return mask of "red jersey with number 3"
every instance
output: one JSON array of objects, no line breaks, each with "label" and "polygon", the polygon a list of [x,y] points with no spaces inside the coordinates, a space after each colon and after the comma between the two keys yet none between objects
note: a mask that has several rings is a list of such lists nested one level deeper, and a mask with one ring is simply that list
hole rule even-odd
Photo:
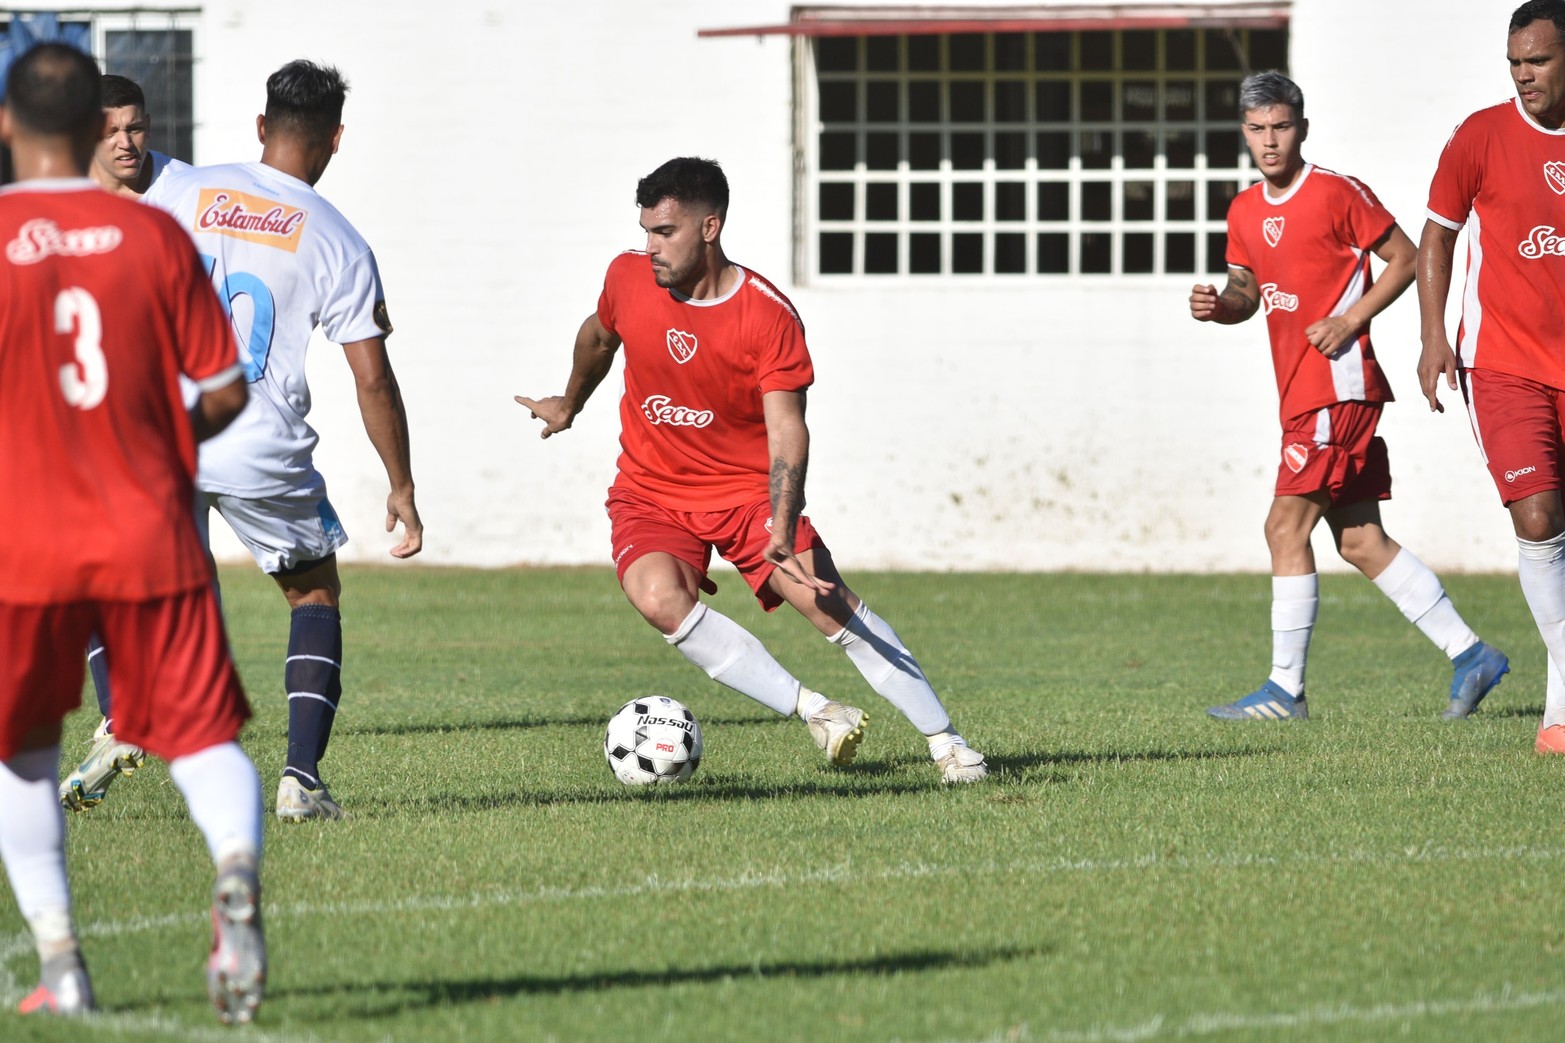
[{"label": "red jersey with number 3", "polygon": [[614,487],[633,490],[672,510],[703,513],[738,506],[769,495],[770,458],[762,396],[769,391],[803,391],[813,382],[813,370],[800,319],[788,299],[760,275],[735,265],[739,277],[721,298],[695,301],[657,285],[648,254],[628,250],[610,264],[598,305],[599,322],[623,340],[625,391],[620,403],[622,448]]},{"label": "red jersey with number 3", "polygon": [[192,515],[195,444],[177,380],[181,372],[210,389],[240,376],[229,324],[189,238],[165,213],[107,193],[85,179],[26,181],[0,189],[0,446],[0,501],[6,505],[7,527],[0,545],[0,600],[22,605],[94,600],[140,601],[196,588],[210,582],[210,571]]},{"label": "red jersey with number 3", "polygon": [[1450,230],[1468,230],[1468,260],[1461,321],[1456,346],[1461,367],[1490,369],[1565,389],[1565,198],[1565,130],[1547,131],[1526,115],[1517,98],[1473,113],[1457,127],[1442,153],[1430,189],[1427,217]]},{"label": "red jersey with number 3", "polygon": [[1370,258],[1373,246],[1395,225],[1395,219],[1367,187],[1355,179],[1307,163],[1295,184],[1282,197],[1270,198],[1262,181],[1239,193],[1228,209],[1227,264],[1252,272],[1259,286],[1261,307],[1267,320],[1283,421],[1343,401],[1387,402],[1395,398],[1372,349],[1367,325],[1358,336],[1329,359],[1309,343],[1304,331],[1319,319],[1343,314],[1363,297],[1372,285]]}]

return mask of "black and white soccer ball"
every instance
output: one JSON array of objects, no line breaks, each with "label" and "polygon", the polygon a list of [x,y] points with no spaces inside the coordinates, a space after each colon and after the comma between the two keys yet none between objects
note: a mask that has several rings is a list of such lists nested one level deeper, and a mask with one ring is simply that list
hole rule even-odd
[{"label": "black and white soccer ball", "polygon": [[631,786],[684,782],[694,774],[701,760],[703,745],[700,727],[693,713],[680,702],[665,696],[647,696],[627,702],[610,718],[605,737],[604,748],[608,766],[621,783]]}]

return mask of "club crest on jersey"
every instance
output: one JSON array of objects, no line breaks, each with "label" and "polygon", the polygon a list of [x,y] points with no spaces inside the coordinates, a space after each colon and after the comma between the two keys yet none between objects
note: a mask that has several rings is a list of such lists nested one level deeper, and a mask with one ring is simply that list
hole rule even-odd
[{"label": "club crest on jersey", "polygon": [[1264,218],[1262,225],[1264,237],[1270,246],[1277,247],[1283,234],[1285,219],[1280,216]]},{"label": "club crest on jersey", "polygon": [[709,426],[715,417],[711,409],[698,409],[673,404],[667,395],[651,395],[643,402],[642,411],[644,415],[653,425],[664,424],[702,428]]},{"label": "club crest on jersey", "polygon": [[194,226],[196,232],[223,235],[292,252],[296,252],[308,215],[306,210],[285,205],[271,199],[223,189],[201,189]]},{"label": "club crest on jersey", "polygon": [[1283,460],[1287,467],[1295,474],[1301,472],[1308,460],[1310,449],[1310,445],[1303,443],[1290,443],[1283,449]]},{"label": "club crest on jersey", "polygon": [[6,257],[12,264],[25,265],[36,263],[52,255],[79,257],[110,252],[123,242],[123,232],[119,227],[112,225],[85,228],[61,229],[52,219],[38,218],[25,222],[18,230],[16,238],[6,245]]},{"label": "club crest on jersey", "polygon": [[1260,300],[1263,312],[1269,315],[1272,311],[1277,310],[1292,312],[1297,310],[1299,305],[1299,298],[1295,295],[1281,291],[1275,283],[1267,283],[1262,285],[1260,292]]},{"label": "club crest on jersey", "polygon": [[697,338],[691,333],[672,328],[667,331],[667,345],[670,353],[677,363],[682,365],[694,357],[698,346]]},{"label": "club crest on jersey", "polygon": [[1546,183],[1556,194],[1565,195],[1565,163],[1558,161],[1546,162],[1543,168]]}]

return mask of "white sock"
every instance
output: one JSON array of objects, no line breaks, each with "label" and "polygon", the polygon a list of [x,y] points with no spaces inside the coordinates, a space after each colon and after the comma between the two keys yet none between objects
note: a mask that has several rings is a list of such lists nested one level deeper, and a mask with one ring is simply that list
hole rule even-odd
[{"label": "white sock", "polygon": [[1318,574],[1312,573],[1299,576],[1272,576],[1273,597],[1272,601],[1273,659],[1270,680],[1297,698],[1304,693],[1308,650],[1318,612]]},{"label": "white sock", "polygon": [[1451,660],[1479,642],[1478,635],[1466,624],[1446,594],[1438,577],[1412,553],[1403,547],[1388,566],[1372,581],[1397,607],[1406,618],[1417,626]]},{"label": "white sock", "polygon": [[1565,663],[1565,533],[1550,540],[1535,543],[1519,539],[1518,577],[1523,594],[1548,652],[1550,673],[1546,692],[1545,725],[1565,722],[1565,681],[1558,681],[1559,664]]},{"label": "white sock", "polygon": [[958,746],[967,747],[965,739],[959,734],[947,731],[925,736],[928,743],[931,758],[937,761],[944,756],[953,748]]},{"label": "white sock", "polygon": [[41,961],[78,947],[71,921],[71,900],[64,853],[64,821],[57,788],[60,748],[57,744],[46,748],[20,751],[0,765],[0,857],[4,862],[19,911],[31,928]]},{"label": "white sock", "polygon": [[676,632],[664,638],[711,678],[767,706],[782,715],[793,715],[800,702],[800,682],[781,666],[755,637],[737,623],[702,603],[698,603],[682,622]]},{"label": "white sock", "polygon": [[255,767],[236,742],[229,741],[174,760],[168,764],[170,774],[186,801],[191,818],[204,837],[215,866],[235,857],[249,857],[258,861],[261,850],[261,802],[260,781]]},{"label": "white sock", "polygon": [[1547,659],[1548,667],[1547,671],[1546,700],[1544,715],[1541,724],[1542,728],[1565,724],[1565,674],[1556,664],[1551,654]]},{"label": "white sock", "polygon": [[921,732],[927,736],[945,732],[950,728],[951,719],[917,663],[890,625],[870,611],[862,601],[847,626],[828,639],[842,647],[855,666],[877,693],[890,702]]},{"label": "white sock", "polygon": [[824,710],[829,701],[825,695],[806,688],[801,684],[799,693],[798,702],[795,712],[800,719],[807,722],[811,716]]}]

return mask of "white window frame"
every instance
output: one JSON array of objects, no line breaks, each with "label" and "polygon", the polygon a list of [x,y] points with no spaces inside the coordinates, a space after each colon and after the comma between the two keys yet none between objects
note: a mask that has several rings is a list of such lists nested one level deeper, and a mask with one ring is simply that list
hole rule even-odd
[{"label": "white window frame", "polygon": [[[907,38],[900,39],[898,72],[859,72],[817,72],[815,40],[798,38],[794,50],[796,112],[795,279],[799,284],[830,285],[867,280],[882,282],[976,278],[1031,281],[1065,277],[1088,279],[1125,276],[1124,234],[1149,232],[1153,238],[1152,271],[1130,274],[1186,278],[1224,269],[1222,258],[1209,257],[1212,234],[1226,232],[1225,213],[1208,213],[1208,182],[1221,182],[1236,191],[1259,179],[1241,142],[1234,167],[1211,168],[1201,134],[1214,131],[1239,137],[1239,112],[1205,113],[1207,82],[1234,82],[1244,73],[1231,68],[1211,69],[1205,51],[1208,33],[1196,32],[1194,70],[1167,70],[1167,30],[1156,30],[1157,58],[1154,70],[1120,70],[1123,32],[1113,31],[1114,69],[1079,69],[1080,32],[1069,31],[1073,71],[1040,70],[1033,54],[1035,35],[1025,32],[1028,71],[996,69],[993,33],[985,33],[986,67],[982,72],[951,72],[946,59],[940,72],[908,71]],[[996,169],[994,149],[986,146],[982,169],[954,169],[947,148],[937,170],[910,169],[905,144],[895,170],[865,168],[865,134],[895,130],[902,142],[910,131],[940,130],[944,141],[952,131],[982,131],[991,144],[993,132],[1024,132],[1029,142],[1023,168]],[[1081,119],[1081,83],[1086,81],[1155,82],[1161,100],[1168,81],[1195,82],[1195,120],[1170,121],[1160,101],[1154,120],[1122,119],[1122,90],[1114,89],[1114,117],[1108,121]],[[1114,148],[1108,168],[1083,168],[1078,141],[1082,131],[1156,131],[1160,144],[1166,131],[1196,133],[1194,167],[1168,168],[1165,149],[1159,144],[1151,168],[1125,168],[1123,148]],[[1027,81],[1025,122],[996,122],[991,110],[983,123],[951,122],[945,84],[957,80],[988,82],[1018,80]],[[858,145],[853,170],[821,170],[820,82],[826,79],[859,83],[860,113],[853,123],[834,122],[829,129],[854,132]],[[896,122],[866,122],[862,95],[870,81],[901,81],[905,98],[907,80],[938,80],[941,84],[941,124],[910,123],[905,103]],[[1070,122],[1038,122],[1034,84],[1043,80],[1070,80],[1074,102]],[[1033,143],[1038,132],[1070,130],[1073,144],[1068,169],[1040,168]],[[865,273],[865,235],[890,232],[898,236],[898,272]],[[820,273],[822,232],[853,234],[852,273]],[[937,231],[942,247],[939,273],[910,273],[910,234]],[[911,221],[908,199],[910,183],[938,181],[941,187],[940,221]],[[1053,181],[1070,185],[1070,211],[1065,221],[1041,221],[1037,212],[1038,184]],[[820,217],[820,187],[831,182],[855,184],[853,218],[828,220]],[[982,183],[986,219],[956,222],[951,209],[953,183]],[[868,221],[865,185],[888,181],[898,184],[898,219]],[[994,235],[1022,233],[1026,257],[1024,273],[995,273]],[[983,272],[953,272],[953,235],[973,232],[983,236]],[[1039,272],[1036,264],[1039,234],[1067,234],[1070,270]],[[995,184],[1025,182],[1025,217],[1021,220],[994,220]],[[1111,235],[1110,271],[1101,273],[1081,272],[1081,237],[1095,233]],[[1125,182],[1152,182],[1155,211],[1150,219],[1126,220],[1123,210]],[[1082,185],[1097,182],[1111,183],[1112,211],[1107,221],[1082,218]],[[1194,271],[1167,271],[1165,248],[1168,234],[1194,234]],[[1194,220],[1167,218],[1168,184],[1194,181]],[[951,38],[940,36],[943,54]],[[856,36],[862,54],[866,37]]]}]

